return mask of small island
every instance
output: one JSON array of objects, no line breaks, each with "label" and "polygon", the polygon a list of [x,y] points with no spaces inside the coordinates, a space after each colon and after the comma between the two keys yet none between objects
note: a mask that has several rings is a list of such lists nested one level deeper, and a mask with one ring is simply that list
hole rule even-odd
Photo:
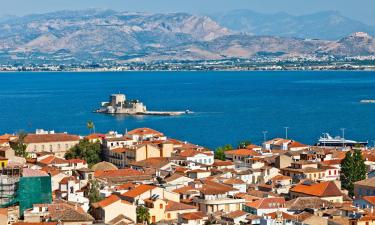
[{"label": "small island", "polygon": [[109,102],[102,102],[100,108],[94,111],[94,112],[99,113],[112,114],[135,115],[148,115],[171,116],[177,116],[179,115],[192,113],[192,112],[188,110],[182,111],[147,111],[146,107],[143,103],[138,100],[127,100],[125,95],[123,94],[111,94],[110,97]]}]

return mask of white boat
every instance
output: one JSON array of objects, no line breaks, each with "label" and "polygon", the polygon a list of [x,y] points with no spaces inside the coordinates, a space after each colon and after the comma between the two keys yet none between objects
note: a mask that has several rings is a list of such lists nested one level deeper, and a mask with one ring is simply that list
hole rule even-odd
[{"label": "white boat", "polygon": [[336,147],[346,147],[363,146],[367,146],[368,142],[360,142],[343,138],[339,136],[332,137],[327,133],[323,133],[323,136],[320,137],[317,144],[316,144],[317,146]]}]

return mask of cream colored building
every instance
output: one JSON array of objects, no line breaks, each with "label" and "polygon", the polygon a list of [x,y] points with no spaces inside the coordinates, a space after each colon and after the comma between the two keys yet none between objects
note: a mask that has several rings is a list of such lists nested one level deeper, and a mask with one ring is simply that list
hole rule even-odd
[{"label": "cream colored building", "polygon": [[93,204],[93,215],[96,220],[101,221],[105,223],[109,222],[115,218],[121,215],[123,215],[127,218],[134,223],[136,223],[136,209],[137,207],[131,203],[121,199],[118,195],[112,195],[99,202]]},{"label": "cream colored building", "polygon": [[27,146],[26,151],[31,154],[32,157],[37,155],[35,153],[44,152],[50,152],[59,157],[63,157],[68,150],[74,146],[79,143],[80,137],[75,135],[71,135],[63,133],[54,133],[52,134],[29,134],[24,138],[24,142]]},{"label": "cream colored building", "polygon": [[151,158],[166,157],[170,157],[173,150],[173,144],[166,143],[158,145],[150,144],[142,144],[113,149],[108,151],[108,158],[107,160],[115,165],[120,168],[125,168],[123,167],[129,166],[130,162],[136,162]]}]

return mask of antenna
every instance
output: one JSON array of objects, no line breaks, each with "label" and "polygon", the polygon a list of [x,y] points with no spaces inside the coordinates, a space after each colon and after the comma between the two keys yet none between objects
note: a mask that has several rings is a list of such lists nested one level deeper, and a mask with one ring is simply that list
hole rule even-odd
[{"label": "antenna", "polygon": [[288,139],[288,131],[289,127],[284,127],[285,131],[285,139]]},{"label": "antenna", "polygon": [[342,146],[344,149],[345,145],[345,129],[347,128],[340,128],[340,129],[342,132]]},{"label": "antenna", "polygon": [[264,144],[266,141],[266,136],[268,132],[269,131],[262,131],[263,135]]}]

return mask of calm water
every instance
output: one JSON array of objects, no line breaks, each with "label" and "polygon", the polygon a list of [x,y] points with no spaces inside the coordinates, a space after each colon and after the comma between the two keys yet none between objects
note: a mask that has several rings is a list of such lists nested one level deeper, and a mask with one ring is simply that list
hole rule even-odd
[{"label": "calm water", "polygon": [[[214,147],[228,143],[236,144],[239,140],[247,139],[259,144],[263,139],[262,130],[268,130],[268,138],[284,136],[284,127],[289,126],[289,137],[307,143],[313,144],[322,132],[329,132],[333,135],[339,135],[341,126],[346,128],[346,137],[361,140],[375,140],[375,104],[359,104],[360,99],[375,99],[375,72],[369,72],[123,72],[121,73],[0,73],[0,133],[15,132],[21,129],[32,131],[38,128],[82,134],[87,134],[86,121],[93,120],[99,133],[114,130],[121,132],[139,127],[149,127],[159,130],[172,137],[210,147]],[[125,92],[128,97],[142,100],[150,110],[193,110],[196,114],[173,117],[165,117],[145,116],[141,117],[104,115],[91,112],[99,106],[100,101],[107,101],[109,93]]]}]

